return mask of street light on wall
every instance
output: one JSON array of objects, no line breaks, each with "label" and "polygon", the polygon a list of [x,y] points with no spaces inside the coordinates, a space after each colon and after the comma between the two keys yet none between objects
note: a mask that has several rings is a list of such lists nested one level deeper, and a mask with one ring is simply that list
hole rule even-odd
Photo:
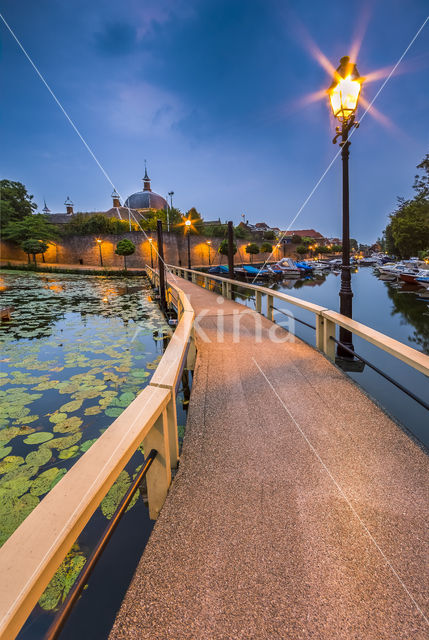
[{"label": "street light on wall", "polygon": [[209,266],[210,268],[211,264],[211,241],[209,240],[207,240],[208,250]]},{"label": "street light on wall", "polygon": [[[361,87],[364,79],[360,76],[356,65],[350,61],[350,57],[346,56],[341,59],[328,92],[333,115],[341,123],[336,128],[336,135],[332,143],[336,144],[338,139],[341,138],[340,144],[341,148],[343,185],[342,220],[342,254],[340,300],[340,313],[352,319],[352,299],[353,295],[351,287],[350,258],[349,204],[349,174],[348,163],[350,142],[348,138],[351,128],[359,126],[355,119]],[[353,349],[352,335],[350,331],[340,327],[339,341],[350,349]],[[351,358],[350,353],[338,345],[336,354],[341,357]]]},{"label": "street light on wall", "polygon": [[101,247],[102,241],[101,239],[96,239],[96,241],[98,245],[99,249],[100,265],[101,266],[103,266],[102,251]]},{"label": "street light on wall", "polygon": [[190,233],[192,221],[189,218],[185,221],[185,232],[187,236],[187,244],[188,264],[188,269],[191,269],[191,261],[190,240]]}]

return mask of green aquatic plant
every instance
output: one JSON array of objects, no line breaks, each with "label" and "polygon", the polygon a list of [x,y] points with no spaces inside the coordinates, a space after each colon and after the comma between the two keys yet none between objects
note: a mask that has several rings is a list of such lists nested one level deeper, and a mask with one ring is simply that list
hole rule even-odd
[{"label": "green aquatic plant", "polygon": [[39,474],[37,478],[31,483],[30,492],[33,495],[40,496],[48,492],[56,483],[57,478],[60,473],[61,475],[63,470],[56,467],[52,467],[46,470]]},{"label": "green aquatic plant", "polygon": [[[101,503],[100,507],[103,514],[107,519],[111,519],[113,515],[131,484],[131,480],[127,471],[122,471]],[[128,510],[132,508],[138,499],[138,492],[136,492],[127,509]]]},{"label": "green aquatic plant", "polygon": [[60,602],[64,602],[67,595],[85,564],[86,559],[83,553],[77,544],[75,544],[60,566],[39,600],[39,604],[42,609],[49,611],[54,610]]},{"label": "green aquatic plant", "polygon": [[67,449],[64,449],[60,451],[59,456],[60,459],[68,459],[74,457],[78,454],[80,450],[79,446],[75,445],[72,446]]},{"label": "green aquatic plant", "polygon": [[44,443],[52,439],[53,438],[53,434],[49,432],[36,432],[29,435],[29,436],[24,439],[24,443],[31,445],[34,444],[39,444]]},{"label": "green aquatic plant", "polygon": [[24,458],[20,456],[5,456],[0,463],[0,474],[4,474],[17,468],[24,462]]},{"label": "green aquatic plant", "polygon": [[82,405],[82,400],[74,400],[69,402],[62,405],[59,409],[60,412],[70,413],[75,411],[79,409]]},{"label": "green aquatic plant", "polygon": [[0,545],[2,545],[31,512],[36,507],[39,502],[39,498],[28,493],[27,493],[21,497],[6,496],[0,492]]},{"label": "green aquatic plant", "polygon": [[88,440],[81,444],[80,449],[82,453],[84,453],[99,439],[97,438],[93,438],[95,439]]},{"label": "green aquatic plant", "polygon": [[27,465],[31,465],[40,467],[46,464],[52,457],[52,449],[40,447],[36,450],[31,452],[26,456],[25,461]]},{"label": "green aquatic plant", "polygon": [[65,437],[55,438],[43,443],[42,447],[54,448],[60,451],[61,450],[68,448],[73,445],[77,443],[82,437],[81,431]]},{"label": "green aquatic plant", "polygon": [[9,454],[12,450],[12,447],[10,446],[5,446],[7,447],[2,446],[1,448],[0,446],[0,460],[9,455]]},{"label": "green aquatic plant", "polygon": [[76,431],[82,424],[82,419],[77,416],[73,416],[73,417],[65,419],[58,423],[53,427],[53,432],[64,433],[72,433]]}]

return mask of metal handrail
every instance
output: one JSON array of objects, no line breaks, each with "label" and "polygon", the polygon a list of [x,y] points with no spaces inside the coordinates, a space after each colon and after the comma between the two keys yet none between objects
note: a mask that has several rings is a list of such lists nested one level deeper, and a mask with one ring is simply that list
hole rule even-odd
[{"label": "metal handrail", "polygon": [[124,496],[113,515],[112,519],[104,531],[99,541],[89,557],[77,579],[67,596],[62,606],[56,615],[48,631],[45,636],[45,640],[54,640],[58,637],[66,622],[79,596],[87,583],[88,579],[121,519],[155,458],[158,452],[154,449],[152,449],[144,462],[143,466],[137,475],[134,481]]},{"label": "metal handrail", "polygon": [[[314,330],[316,330],[316,327],[294,316],[293,317],[294,321],[296,321]],[[273,309],[281,313],[287,317],[290,317],[290,315],[274,306],[272,306]]]},{"label": "metal handrail", "polygon": [[330,339],[334,341],[334,342],[369,367],[372,369],[391,383],[422,406],[429,411],[429,404],[417,396],[411,391],[395,380],[376,366],[371,363],[365,358],[357,353],[352,349],[334,337],[330,335]]}]

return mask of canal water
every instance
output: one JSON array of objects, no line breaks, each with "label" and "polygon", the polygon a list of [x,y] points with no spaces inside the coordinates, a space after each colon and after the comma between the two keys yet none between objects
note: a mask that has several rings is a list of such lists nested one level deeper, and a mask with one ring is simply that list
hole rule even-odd
[{"label": "canal water", "polygon": [[[361,267],[352,272],[353,314],[354,319],[424,353],[429,354],[429,296],[423,288],[401,282],[394,283],[381,280],[371,267]],[[423,444],[429,446],[429,412],[366,365],[362,372],[348,372],[352,379],[357,383],[397,421]],[[339,311],[340,274],[332,272],[299,279],[287,279],[269,285],[272,289]],[[355,351],[425,401],[429,403],[429,381],[427,377],[362,339],[353,337]],[[282,309],[314,326],[314,315],[292,305],[282,305]],[[315,345],[315,331],[295,321],[295,334],[310,344]],[[286,319],[279,312],[275,312],[275,321],[281,323]],[[246,301],[247,306],[254,307],[254,302]]]},{"label": "canal water", "polygon": [[[150,285],[145,277],[123,278],[3,271],[0,275],[1,306],[14,306],[11,320],[0,326],[1,359],[0,384],[0,545],[7,539],[44,496],[148,383],[168,342],[171,330],[151,296]],[[62,636],[66,637],[105,638],[153,526],[141,497],[137,494],[119,526]],[[19,637],[33,640],[42,638],[55,611],[60,605],[143,461],[143,452],[139,449],[122,473],[81,535],[30,617]],[[181,437],[186,420],[186,402],[181,394],[177,401]]]}]

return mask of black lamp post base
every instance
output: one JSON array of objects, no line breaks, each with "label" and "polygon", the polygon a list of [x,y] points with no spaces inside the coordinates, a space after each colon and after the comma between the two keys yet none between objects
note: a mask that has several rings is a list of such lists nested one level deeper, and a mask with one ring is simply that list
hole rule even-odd
[{"label": "black lamp post base", "polygon": [[365,363],[358,359],[351,356],[345,357],[337,355],[335,359],[335,364],[340,367],[343,371],[347,372],[351,372],[360,373],[365,369]]}]

